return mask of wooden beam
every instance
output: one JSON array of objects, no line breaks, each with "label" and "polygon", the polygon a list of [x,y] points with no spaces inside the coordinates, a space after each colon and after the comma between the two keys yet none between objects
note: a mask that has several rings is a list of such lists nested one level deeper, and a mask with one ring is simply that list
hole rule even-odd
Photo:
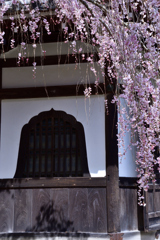
[{"label": "wooden beam", "polygon": [[0,91],[2,88],[2,59],[0,57]]},{"label": "wooden beam", "polygon": [[[61,86],[56,86],[38,87],[22,88],[18,88],[4,89],[0,90],[0,99],[14,99],[31,98],[35,98],[52,97],[71,96],[84,96],[85,85],[63,85]],[[94,84],[90,84],[90,86],[92,89],[92,94],[95,95],[99,94],[103,94],[103,92],[99,90],[97,93],[97,90]],[[103,90],[104,85],[100,83],[100,86]]]},{"label": "wooden beam", "polygon": [[[29,178],[15,179],[17,178],[11,179],[0,179],[0,189],[5,189],[24,188],[51,188],[62,188],[66,187],[70,188],[77,187],[82,187],[101,188],[105,188],[106,186],[106,177],[93,177],[95,178],[89,177],[54,177],[50,178]],[[124,185],[122,186],[129,189],[132,188],[132,184],[130,180],[130,178],[126,178],[125,182],[126,186]],[[121,183],[120,186],[121,188]]]},{"label": "wooden beam", "polygon": [[[82,54],[77,54],[75,57],[73,54],[65,55],[67,54],[61,55],[55,55],[43,57],[29,57],[29,58],[27,61],[25,58],[23,62],[22,60],[19,67],[17,63],[18,61],[18,59],[16,58],[6,58],[5,60],[1,59],[1,64],[2,68],[21,67],[26,67],[33,66],[33,62],[36,62],[36,66],[54,65],[67,64],[84,63],[88,62],[87,59],[92,53],[84,53],[84,57],[82,57]],[[99,59],[97,54],[94,54],[94,61],[98,61]]]},{"label": "wooden beam", "polygon": [[108,109],[109,113],[107,116],[107,110],[106,113],[105,121],[106,141],[106,189],[107,211],[107,229],[108,233],[113,233],[120,232],[120,223],[119,202],[119,179],[118,160],[118,156],[117,135],[117,112],[116,105],[112,103],[111,102],[113,98],[113,94],[111,93],[106,95],[108,102]]},{"label": "wooden beam", "polygon": [[106,179],[104,178],[94,178],[88,177],[90,178],[82,177],[62,177],[60,178],[38,178],[32,179],[34,178],[13,179],[1,179],[0,182],[0,189],[8,189],[27,188],[66,188],[64,187],[71,188],[105,188],[106,184]]},{"label": "wooden beam", "polygon": [[119,187],[121,188],[136,189],[138,188],[137,180],[139,180],[137,178],[129,177],[119,177]]}]

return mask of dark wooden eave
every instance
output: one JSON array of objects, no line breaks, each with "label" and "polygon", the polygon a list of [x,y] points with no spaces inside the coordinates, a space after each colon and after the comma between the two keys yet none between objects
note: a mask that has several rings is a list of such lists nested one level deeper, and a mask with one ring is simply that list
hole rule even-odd
[{"label": "dark wooden eave", "polygon": [[[19,88],[15,88],[1,89],[0,92],[0,98],[1,100],[6,99],[14,99],[33,98],[53,97],[72,96],[84,96],[85,85],[63,85],[61,86],[55,86],[39,87],[35,87]],[[103,94],[104,93],[100,90],[99,89],[97,93],[97,89],[94,84],[90,84],[90,86],[92,89],[92,94],[95,95],[99,94]],[[100,84],[100,88],[104,88],[104,84]],[[109,92],[109,87],[108,86],[108,90]],[[110,89],[111,92],[113,90],[111,89]]]},{"label": "dark wooden eave", "polygon": [[[29,57],[28,63],[25,58],[24,61],[21,61],[21,65],[19,66],[26,67],[33,66],[33,62],[36,62],[36,66],[39,66],[44,65],[42,66],[48,65],[52,65],[67,64],[84,63],[88,62],[87,59],[92,53],[84,53],[84,57],[82,59],[82,54],[72,55],[74,54],[65,55],[67,54],[61,55],[55,55],[43,57]],[[18,67],[18,63],[17,65],[18,59],[16,58],[6,58],[4,61],[2,57],[1,62],[1,67],[4,68]],[[99,60],[98,55],[99,54],[94,53],[94,60],[97,61]]]}]

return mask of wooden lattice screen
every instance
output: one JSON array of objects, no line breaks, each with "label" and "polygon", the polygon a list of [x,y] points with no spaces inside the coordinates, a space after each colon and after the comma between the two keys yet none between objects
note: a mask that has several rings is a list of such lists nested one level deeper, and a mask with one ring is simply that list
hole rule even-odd
[{"label": "wooden lattice screen", "polygon": [[52,109],[49,111],[43,112],[36,116],[31,119],[28,124],[24,125],[22,129],[21,136],[18,159],[17,167],[15,175],[15,178],[40,177],[54,177],[85,176],[89,175],[87,159],[85,139],[84,130],[82,124],[79,122],[72,116],[62,111],[56,111]]}]

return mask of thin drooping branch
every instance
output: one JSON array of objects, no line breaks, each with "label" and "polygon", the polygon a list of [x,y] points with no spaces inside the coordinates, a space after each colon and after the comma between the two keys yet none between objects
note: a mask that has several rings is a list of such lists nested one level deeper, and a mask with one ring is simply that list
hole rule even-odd
[{"label": "thin drooping branch", "polygon": [[108,12],[108,11],[104,4],[103,5],[101,4],[96,0],[86,0],[86,1],[91,3],[96,6],[100,8],[98,9],[101,9],[103,13],[107,14]]},{"label": "thin drooping branch", "polygon": [[[80,1],[87,9],[91,14],[93,18],[95,17],[92,10],[84,0],[80,0]],[[111,31],[105,22],[100,18],[99,19],[99,20],[109,33],[111,35],[112,35]],[[99,7],[100,7],[101,10],[101,5],[99,4],[92,3],[94,4]],[[92,2],[92,0],[88,0],[90,1],[86,0],[89,2]]]},{"label": "thin drooping branch", "polygon": [[[149,180],[155,181],[154,166],[158,164],[160,169],[160,157],[155,155],[155,149],[160,148],[160,141],[159,137],[160,127],[160,53],[160,11],[160,0],[140,0],[136,1],[120,0],[112,0],[110,8],[106,7],[104,0],[54,0],[55,5],[54,14],[56,14],[60,22],[67,18],[66,24],[63,30],[72,47],[73,53],[82,53],[82,48],[76,47],[76,40],[81,40],[81,42],[88,42],[98,49],[99,58],[98,63],[101,69],[103,76],[107,74],[109,80],[116,79],[118,86],[122,86],[123,91],[114,96],[113,102],[117,103],[119,114],[118,127],[118,135],[119,157],[121,160],[129,148],[136,148],[136,156],[135,161],[137,165],[137,171],[139,179],[139,188],[147,190]],[[37,3],[37,0],[32,0],[32,5],[23,5],[17,18],[17,12],[10,17],[12,37],[11,40],[11,48],[13,48],[15,43],[14,34],[15,27],[22,33],[21,46],[18,55],[18,60],[17,65],[20,65],[21,61],[28,61],[27,52],[27,44],[32,42],[33,52],[36,53],[36,43],[41,41],[43,33],[39,30],[41,25],[49,35],[51,34],[50,27],[50,23],[47,18],[41,14],[41,10]],[[4,16],[7,11],[5,4],[5,0],[3,0],[0,9],[0,42],[3,50],[5,34]],[[97,88],[99,84],[98,72],[94,65],[93,56],[87,57],[87,59],[96,78],[95,85]],[[130,132],[130,141],[126,147],[125,136]],[[84,92],[88,98],[91,96],[91,90],[90,87]],[[34,77],[36,74],[36,63],[34,60],[33,65],[33,69]],[[143,204],[143,198],[139,192],[139,202]],[[13,5],[16,9],[17,2],[13,1]],[[28,36],[28,40],[24,38],[24,35]],[[71,25],[75,27],[69,29]],[[58,23],[52,19],[52,22]],[[42,49],[43,54],[46,52]],[[33,6],[35,1],[35,9]],[[25,12],[26,8],[29,11]],[[81,57],[84,58],[84,53]],[[106,69],[106,62],[108,64]],[[107,107],[106,101],[105,106]]]}]

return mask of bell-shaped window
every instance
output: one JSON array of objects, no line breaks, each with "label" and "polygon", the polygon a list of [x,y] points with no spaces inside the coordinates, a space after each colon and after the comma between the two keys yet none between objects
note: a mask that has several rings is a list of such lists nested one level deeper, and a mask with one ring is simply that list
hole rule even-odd
[{"label": "bell-shaped window", "polygon": [[76,177],[80,177],[89,175],[87,159],[84,129],[81,123],[77,121],[74,117],[62,111],[56,111],[52,109],[46,112],[42,112],[38,115],[32,118],[31,119],[28,124],[24,125],[22,129],[21,136],[18,159],[17,167],[16,172],[14,178],[54,177],[70,177],[68,176]]}]

